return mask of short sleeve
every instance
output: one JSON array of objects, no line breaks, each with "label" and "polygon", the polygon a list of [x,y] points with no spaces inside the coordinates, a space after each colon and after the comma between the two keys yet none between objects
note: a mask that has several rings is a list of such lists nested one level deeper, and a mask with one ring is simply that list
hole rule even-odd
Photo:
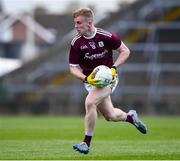
[{"label": "short sleeve", "polygon": [[78,65],[79,64],[80,56],[78,48],[75,46],[71,45],[70,51],[69,54],[69,64],[74,65]]},{"label": "short sleeve", "polygon": [[121,43],[121,38],[120,40],[119,36],[114,33],[112,33],[112,35],[110,39],[110,43],[111,49],[115,50],[120,47]]}]

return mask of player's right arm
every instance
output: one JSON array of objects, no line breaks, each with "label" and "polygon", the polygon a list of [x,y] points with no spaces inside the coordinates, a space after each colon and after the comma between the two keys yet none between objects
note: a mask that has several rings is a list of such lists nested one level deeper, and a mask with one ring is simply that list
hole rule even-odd
[{"label": "player's right arm", "polygon": [[93,76],[94,75],[93,70],[91,74],[87,76],[83,74],[81,69],[78,67],[74,66],[70,66],[70,73],[76,77],[77,78],[81,80],[86,83],[88,83],[92,85],[97,87],[101,87],[103,85],[99,80],[95,80]]},{"label": "player's right arm", "polygon": [[78,35],[72,40],[71,45],[71,46],[69,54],[69,63],[70,73],[77,78],[83,81],[85,79],[86,75],[83,74],[82,70],[79,65],[80,55],[80,50],[79,43],[77,43],[77,41],[80,37]]},{"label": "player's right arm", "polygon": [[84,79],[85,81],[86,75],[83,74],[81,68],[77,66],[74,66],[70,65],[70,73],[76,77],[77,78],[83,81]]}]

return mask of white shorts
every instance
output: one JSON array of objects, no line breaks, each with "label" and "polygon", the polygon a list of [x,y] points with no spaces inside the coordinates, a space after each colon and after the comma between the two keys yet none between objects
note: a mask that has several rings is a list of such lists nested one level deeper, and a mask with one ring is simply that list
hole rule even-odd
[{"label": "white shorts", "polygon": [[[119,81],[118,77],[117,77],[115,82],[109,85],[108,85],[111,89],[111,93],[113,93],[116,88]],[[91,84],[85,83],[84,84],[86,89],[89,93],[93,88],[93,86]]]}]

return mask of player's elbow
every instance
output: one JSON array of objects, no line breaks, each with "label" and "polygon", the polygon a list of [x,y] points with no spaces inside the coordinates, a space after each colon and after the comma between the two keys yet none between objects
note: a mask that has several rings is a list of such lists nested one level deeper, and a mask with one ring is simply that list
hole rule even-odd
[{"label": "player's elbow", "polygon": [[71,67],[69,67],[69,70],[70,74],[73,74],[73,68]]},{"label": "player's elbow", "polygon": [[73,76],[75,74],[77,69],[75,68],[77,67],[70,66],[69,69],[70,72]]},{"label": "player's elbow", "polygon": [[125,52],[127,57],[129,57],[130,53],[130,52],[129,48],[126,48]]}]

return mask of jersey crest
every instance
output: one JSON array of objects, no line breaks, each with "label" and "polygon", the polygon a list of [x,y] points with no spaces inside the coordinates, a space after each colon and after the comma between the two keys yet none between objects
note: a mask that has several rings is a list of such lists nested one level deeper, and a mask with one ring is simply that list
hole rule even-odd
[{"label": "jersey crest", "polygon": [[90,45],[92,49],[96,49],[95,43],[93,42],[89,42],[89,46]]},{"label": "jersey crest", "polygon": [[104,47],[104,45],[103,41],[99,41],[98,43],[99,47]]}]

